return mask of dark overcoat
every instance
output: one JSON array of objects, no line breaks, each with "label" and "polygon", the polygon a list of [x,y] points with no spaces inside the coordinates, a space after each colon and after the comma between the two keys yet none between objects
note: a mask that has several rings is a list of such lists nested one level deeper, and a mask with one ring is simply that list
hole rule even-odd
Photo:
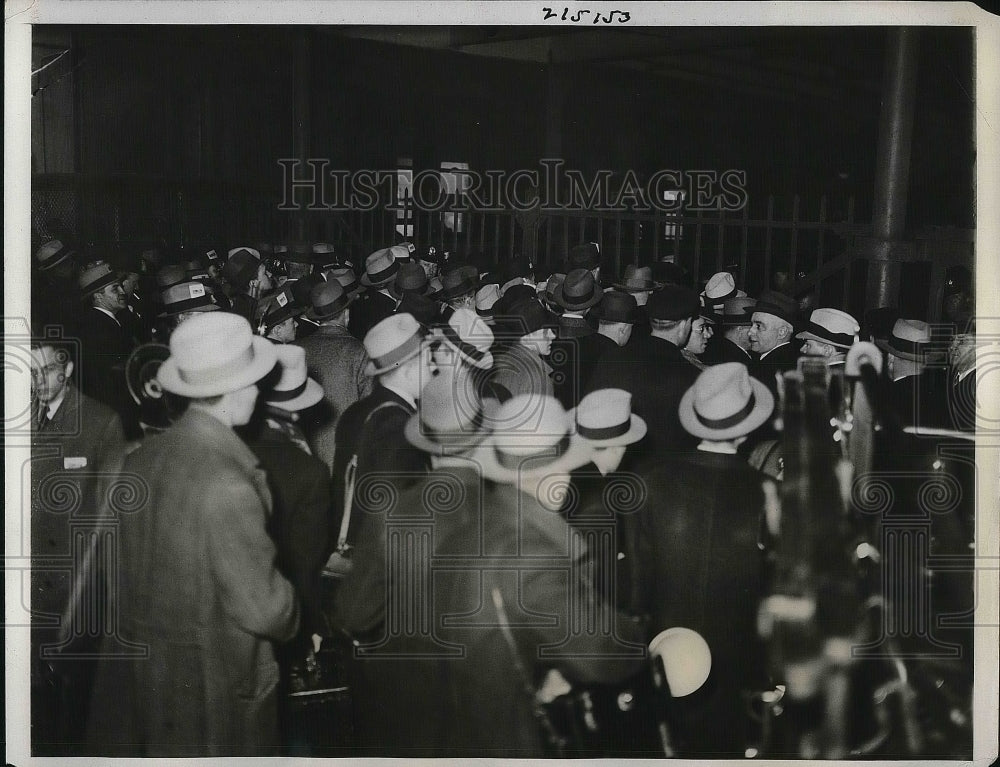
[{"label": "dark overcoat", "polygon": [[122,471],[140,476],[148,491],[146,502],[130,513],[121,514],[119,577],[116,602],[120,637],[145,649],[145,657],[129,659],[104,658],[99,665],[92,704],[89,737],[92,753],[127,756],[177,756],[268,755],[277,747],[277,700],[278,670],[271,641],[287,641],[298,629],[298,607],[293,587],[275,567],[276,549],[265,529],[272,502],[265,475],[254,455],[230,428],[206,413],[191,408],[170,430],[152,437],[126,458]]},{"label": "dark overcoat", "polygon": [[687,742],[688,757],[741,757],[748,742],[742,689],[763,689],[764,660],[755,620],[762,593],[762,554],[757,544],[764,501],[758,475],[740,456],[694,451],[688,455],[665,456],[636,470],[645,483],[646,501],[639,510],[639,569],[644,575],[640,600],[649,614],[651,633],[676,626],[694,629],[708,642],[712,657],[712,671],[705,688],[681,708],[683,731],[677,734]]}]

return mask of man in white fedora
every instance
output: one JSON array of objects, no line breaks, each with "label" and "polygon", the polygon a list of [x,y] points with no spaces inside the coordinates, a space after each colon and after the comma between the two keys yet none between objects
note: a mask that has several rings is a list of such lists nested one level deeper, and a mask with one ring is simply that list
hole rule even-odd
[{"label": "man in white fedora", "polygon": [[311,638],[326,636],[330,633],[323,613],[320,588],[321,570],[327,559],[330,531],[331,490],[329,469],[323,461],[314,456],[299,423],[299,414],[317,405],[323,398],[323,391],[318,382],[307,376],[306,352],[298,346],[274,344],[281,375],[273,386],[260,393],[264,404],[256,410],[256,417],[240,432],[266,472],[274,508],[268,522],[268,531],[277,547],[277,567],[294,586],[302,609],[300,629],[296,639],[280,648],[279,657],[283,674],[287,674],[292,664],[303,664],[311,644]]},{"label": "man in white fedora", "polygon": [[[467,379],[477,393],[482,393],[493,366],[494,360],[491,348],[495,340],[492,330],[478,314],[470,309],[463,307],[453,312],[446,323],[442,323],[434,333],[441,338],[441,342],[435,346],[433,354],[439,373],[449,369],[460,379]],[[460,381],[461,385],[465,386],[465,381]]]},{"label": "man in white fedora", "polygon": [[[375,381],[372,393],[348,408],[338,421],[333,476],[334,487],[335,521],[339,527],[342,515],[350,515],[346,543],[353,546],[358,536],[365,534],[364,528],[370,524],[371,498],[385,491],[395,495],[419,480],[429,467],[426,455],[412,447],[404,436],[405,423],[416,412],[422,389],[437,371],[422,327],[410,313],[394,314],[378,323],[365,337],[364,346],[370,359],[365,373]],[[338,589],[335,607],[337,614],[352,615],[358,608],[357,602],[367,603],[371,596],[371,589],[360,583],[355,589]]]},{"label": "man in white fedora", "polygon": [[[568,413],[577,434],[592,448],[591,461],[571,474],[575,491],[562,512],[571,526],[599,537],[603,531],[615,530],[614,546],[601,548],[593,554],[589,563],[593,585],[622,611],[635,613],[633,601],[641,574],[635,571],[637,543],[636,510],[644,492],[636,475],[627,471],[619,472],[629,447],[641,441],[647,433],[646,422],[631,411],[631,394],[622,389],[609,388],[593,391],[582,398],[578,406]],[[610,560],[601,560],[598,556],[610,553],[615,557]]]},{"label": "man in white fedora", "polygon": [[825,358],[828,367],[842,366],[845,362],[847,352],[853,344],[857,342],[860,325],[854,317],[846,312],[836,309],[823,307],[815,309],[810,315],[809,320],[805,328],[797,334],[796,338],[805,342],[801,348],[803,354],[809,356],[817,356]]},{"label": "man in white fedora", "polygon": [[747,722],[743,690],[763,689],[764,659],[756,629],[757,606],[762,595],[761,555],[756,542],[765,503],[758,475],[737,452],[738,445],[771,417],[775,400],[765,385],[749,376],[746,365],[726,362],[704,370],[679,402],[680,424],[699,441],[695,451],[661,456],[636,470],[643,480],[647,500],[638,511],[640,571],[643,575],[640,603],[651,617],[651,625],[660,627],[681,626],[695,630],[707,640],[712,656],[712,692],[700,708],[687,710],[683,728],[688,741],[685,756],[739,757],[746,747]]},{"label": "man in white fedora", "polygon": [[409,251],[405,245],[377,250],[365,259],[365,271],[360,280],[361,285],[368,288],[360,297],[353,308],[349,326],[351,333],[360,340],[377,324],[395,311],[398,300],[390,293],[389,288],[395,280],[401,263],[409,259]]},{"label": "man in white fedora", "polygon": [[[443,534],[434,538],[436,555],[466,559],[476,552],[475,565],[434,572],[435,589],[431,625],[440,626],[439,639],[464,648],[464,659],[439,663],[447,710],[434,706],[442,718],[437,727],[443,754],[484,757],[540,757],[546,755],[530,698],[524,694],[525,686],[555,670],[572,682],[620,682],[636,672],[644,661],[632,642],[640,638],[637,626],[614,611],[586,581],[575,557],[584,553],[569,543],[573,534],[557,511],[565,500],[569,473],[589,461],[591,447],[569,428],[569,419],[557,399],[530,393],[509,399],[488,421],[494,430],[473,453],[485,479],[480,509],[471,509],[468,524],[448,524]],[[580,638],[582,643],[567,646],[567,627],[577,616],[585,622],[597,616],[608,619],[615,633],[592,633]],[[539,615],[556,616],[552,621],[538,621]],[[445,615],[465,617],[442,622]]]},{"label": "man in white fedora", "polygon": [[876,344],[886,355],[886,367],[890,382],[891,399],[903,427],[923,426],[945,427],[950,421],[947,411],[948,383],[943,350],[932,343],[931,327],[921,320],[900,318],[896,321],[888,338],[876,340]]},{"label": "man in white fedora", "polygon": [[276,549],[265,528],[273,501],[257,458],[232,430],[251,421],[258,395],[258,383],[275,369],[276,353],[272,342],[254,335],[248,322],[235,314],[220,311],[201,314],[181,325],[170,339],[170,357],[159,367],[158,378],[164,390],[189,400],[187,412],[163,433],[150,437],[125,459],[122,472],[140,479],[146,492],[134,511],[118,513],[119,579],[116,595],[120,637],[147,648],[146,656],[125,660],[103,659],[97,671],[89,734],[94,753],[127,756],[262,756],[276,753],[278,669],[271,644],[291,639],[298,629],[298,607],[293,587],[274,566]]},{"label": "man in white fedora", "polygon": [[714,274],[709,278],[701,295],[705,300],[705,304],[717,312],[721,312],[726,301],[732,298],[745,297],[747,293],[737,288],[735,279],[730,272],[723,271]]}]

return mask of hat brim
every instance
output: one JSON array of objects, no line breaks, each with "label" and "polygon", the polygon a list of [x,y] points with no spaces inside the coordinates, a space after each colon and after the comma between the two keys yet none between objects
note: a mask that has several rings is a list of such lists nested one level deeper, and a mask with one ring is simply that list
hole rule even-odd
[{"label": "hat brim", "polygon": [[91,284],[80,289],[80,295],[81,299],[85,299],[97,292],[114,283],[120,279],[119,272],[113,271]]},{"label": "hat brim", "polygon": [[553,300],[563,311],[576,312],[582,311],[591,308],[600,302],[603,298],[604,292],[600,286],[595,282],[591,296],[583,304],[575,304],[571,306],[565,303],[565,294],[563,290],[564,283],[559,285],[553,293]]},{"label": "hat brim", "polygon": [[287,411],[297,411],[305,409],[314,405],[323,399],[324,393],[321,385],[309,377],[306,382],[306,388],[301,394],[293,399],[284,401],[274,401],[264,398],[268,406]]},{"label": "hat brim", "polygon": [[482,429],[461,434],[459,439],[453,442],[442,443],[432,440],[422,431],[419,414],[413,414],[404,426],[404,438],[414,447],[432,455],[445,456],[465,453],[480,446],[488,433]]},{"label": "hat brim", "polygon": [[220,310],[220,306],[213,303],[193,307],[179,308],[178,309],[165,311],[156,316],[159,319],[163,319],[179,315],[180,314],[190,312],[204,312]]},{"label": "hat brim", "polygon": [[494,360],[492,352],[488,351],[478,360],[467,354],[460,348],[455,345],[448,337],[442,334],[440,337],[442,342],[445,344],[465,361],[476,368],[484,370],[492,369]]},{"label": "hat brim", "polygon": [[265,338],[255,336],[251,338],[253,354],[253,360],[246,367],[231,375],[214,381],[196,384],[189,383],[182,378],[173,355],[164,361],[157,372],[157,378],[163,389],[173,394],[190,398],[197,398],[217,396],[237,391],[253,384],[265,377],[272,371],[277,363],[277,354],[274,344]]},{"label": "hat brim", "polygon": [[930,348],[930,344],[924,351],[916,354],[895,348],[889,344],[887,340],[876,339],[875,343],[877,347],[887,354],[891,354],[896,357],[910,361],[923,363],[938,361],[945,357],[946,353],[942,350]]},{"label": "hat brim", "polygon": [[632,293],[652,292],[663,285],[651,280],[640,286],[634,284],[630,284],[622,282],[614,283],[613,287],[621,292]]},{"label": "hat brim", "polygon": [[69,250],[57,258],[48,260],[43,264],[41,264],[37,267],[39,272],[45,272],[50,270],[67,260],[71,258],[75,255],[75,251]]},{"label": "hat brim", "polygon": [[679,417],[682,427],[693,436],[704,439],[718,441],[733,439],[749,434],[768,420],[774,410],[774,397],[765,385],[751,376],[750,381],[755,400],[754,408],[745,418],[736,425],[723,429],[712,429],[699,421],[694,409],[694,387],[689,388],[682,397],[679,406]]},{"label": "hat brim", "polygon": [[[507,469],[497,461],[495,450],[497,442],[494,436],[485,439],[475,454],[484,478],[500,483],[511,484],[524,479],[532,479],[554,474],[567,473],[588,463],[592,457],[593,445],[578,435],[572,433],[566,452],[545,465],[535,465],[530,468]],[[524,456],[524,461],[531,461],[535,463],[537,459],[545,457],[544,453],[538,456]]]},{"label": "hat brim", "polygon": [[[396,268],[392,270],[391,274],[387,275],[386,277],[376,281],[372,280],[368,272],[361,275],[359,281],[362,286],[369,287],[382,287],[392,283],[395,279],[398,272],[398,261],[396,261]],[[387,269],[391,269],[391,267],[386,267]]]},{"label": "hat brim", "polygon": [[344,296],[348,299],[345,303],[333,313],[325,313],[321,315],[316,312],[315,307],[311,307],[304,311],[301,315],[315,322],[323,322],[339,315],[352,304],[357,297],[358,293],[345,293]]},{"label": "hat brim", "polygon": [[[630,423],[629,430],[624,434],[608,439],[593,439],[582,437],[593,447],[609,447],[633,444],[644,438],[648,430],[645,420],[633,413],[630,417]],[[575,407],[566,412],[572,423],[576,424],[576,409]]]}]

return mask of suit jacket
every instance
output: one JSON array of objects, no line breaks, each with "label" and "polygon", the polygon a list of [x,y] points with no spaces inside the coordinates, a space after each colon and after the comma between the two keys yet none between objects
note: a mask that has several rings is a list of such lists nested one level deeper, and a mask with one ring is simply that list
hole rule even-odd
[{"label": "suit jacket", "polygon": [[94,753],[136,756],[261,755],[274,752],[277,742],[277,668],[271,642],[292,639],[298,628],[298,609],[293,586],[275,568],[276,549],[265,528],[272,506],[266,478],[254,455],[232,430],[208,414],[191,408],[165,433],[151,437],[125,459],[123,471],[140,479],[146,491],[143,506],[119,517],[120,579],[116,595],[120,629],[111,646],[126,640],[148,649],[147,656],[131,659],[104,658],[98,665],[90,724],[90,740]]},{"label": "suit jacket", "polygon": [[320,589],[321,570],[328,557],[332,503],[329,469],[322,461],[304,451],[290,440],[282,429],[271,427],[266,420],[260,432],[248,443],[266,473],[274,508],[266,526],[277,548],[277,565],[282,574],[293,584],[302,606],[300,637],[305,639],[314,632],[324,636],[329,634],[321,606]]},{"label": "suit jacket", "polygon": [[798,343],[788,343],[779,346],[764,354],[750,367],[750,375],[764,383],[775,397],[777,403],[777,387],[776,376],[790,370],[795,370],[800,353]]},{"label": "suit jacket", "polygon": [[553,388],[554,394],[566,409],[574,407],[581,397],[582,383],[586,375],[585,370],[591,366],[594,346],[590,339],[597,335],[589,326],[586,319],[562,316],[559,320],[558,338],[552,341],[552,349],[549,360],[554,372],[553,379]]},{"label": "suit jacket", "polygon": [[534,351],[518,343],[514,343],[494,356],[494,366],[490,376],[488,388],[494,396],[502,402],[522,394],[539,394],[545,396],[554,396],[553,368]]},{"label": "suit jacket", "polygon": [[703,635],[712,653],[712,672],[704,689],[696,693],[698,705],[682,708],[683,732],[688,744],[685,756],[735,757],[744,751],[747,741],[745,704],[740,695],[742,689],[760,689],[764,681],[764,656],[756,628],[756,613],[762,593],[762,559],[757,544],[764,499],[756,472],[738,456],[695,451],[688,454],[664,456],[637,469],[647,488],[645,502],[638,511],[640,571],[644,574],[641,601],[650,615],[652,632],[673,626],[688,627]]},{"label": "suit jacket", "polygon": [[[435,555],[468,558],[469,552],[481,550],[473,565],[434,572],[432,625],[440,627],[439,638],[463,648],[464,657],[440,659],[438,666],[444,692],[424,704],[439,713],[435,731],[444,755],[455,757],[539,757],[544,755],[538,726],[510,648],[503,635],[493,593],[499,593],[519,660],[533,679],[540,679],[546,668],[557,667],[571,683],[614,683],[628,678],[643,666],[642,630],[603,601],[584,576],[578,556],[586,557],[586,546],[576,541],[563,517],[540,506],[534,498],[521,493],[515,485],[485,483],[482,525],[453,523],[445,514],[435,532]],[[593,618],[599,627],[605,619],[615,627],[615,633],[569,634],[574,617],[566,612],[568,603],[578,610],[584,626]]]},{"label": "suit jacket", "polygon": [[581,343],[580,386],[580,396],[591,390],[588,383],[596,370],[604,364],[604,360],[607,355],[616,353],[621,347],[609,338],[599,333],[596,333],[584,339]]},{"label": "suit jacket", "polygon": [[[31,487],[31,529],[32,555],[38,563],[31,573],[32,617],[61,615],[67,606],[71,585],[72,539],[74,529],[85,529],[99,507],[105,484],[101,478],[115,475],[125,455],[126,443],[120,419],[109,407],[83,394],[70,381],[61,405],[50,420],[32,434]],[[72,485],[72,492],[66,493],[65,481]],[[72,500],[72,508],[66,508],[66,497]],[[53,566],[45,567],[46,560]]]},{"label": "suit jacket", "polygon": [[78,372],[80,389],[85,394],[110,406],[121,414],[130,400],[126,387],[124,369],[132,347],[126,331],[115,319],[96,308],[88,307],[80,316],[77,330],[80,341]]},{"label": "suit jacket", "polygon": [[720,334],[713,336],[709,341],[705,352],[701,356],[702,361],[707,365],[713,365],[734,362],[739,362],[751,368],[756,362],[756,356]]},{"label": "suit jacket", "polygon": [[[651,335],[605,354],[587,385],[587,392],[602,388],[621,388],[632,393],[632,411],[646,420],[648,428],[647,436],[630,451],[630,461],[645,455],[661,455],[669,451],[684,450],[693,447],[697,441],[686,432],[680,424],[678,410],[681,397],[694,382],[700,372],[681,355],[681,350],[671,342]],[[623,469],[630,468],[623,463]]]},{"label": "suit jacket", "polygon": [[379,322],[394,313],[397,304],[396,300],[374,288],[369,288],[351,304],[348,330],[359,340],[363,340],[368,331]]},{"label": "suit jacket", "polygon": [[[893,382],[889,386],[891,400],[902,427],[917,426],[948,429],[956,428],[952,415],[949,411],[949,383],[945,368],[928,368],[918,375],[908,376]],[[952,411],[968,410],[968,406],[960,408],[953,405]]]},{"label": "suit jacket", "polygon": [[343,326],[332,324],[321,326],[308,337],[296,341],[306,352],[307,365],[311,376],[320,383],[324,391],[323,405],[310,413],[314,420],[305,424],[317,456],[326,463],[329,471],[333,467],[336,443],[336,428],[339,419],[350,406],[369,395],[373,387],[373,379],[364,372],[369,358],[362,344]]}]

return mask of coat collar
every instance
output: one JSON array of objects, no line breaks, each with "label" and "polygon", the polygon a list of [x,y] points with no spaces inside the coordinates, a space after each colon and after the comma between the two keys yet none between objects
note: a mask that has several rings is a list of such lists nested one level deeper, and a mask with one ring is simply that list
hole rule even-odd
[{"label": "coat collar", "polygon": [[214,450],[231,458],[244,470],[250,471],[259,465],[258,458],[233,430],[214,417],[196,408],[189,408],[172,428],[190,433],[200,440],[211,444]]}]

